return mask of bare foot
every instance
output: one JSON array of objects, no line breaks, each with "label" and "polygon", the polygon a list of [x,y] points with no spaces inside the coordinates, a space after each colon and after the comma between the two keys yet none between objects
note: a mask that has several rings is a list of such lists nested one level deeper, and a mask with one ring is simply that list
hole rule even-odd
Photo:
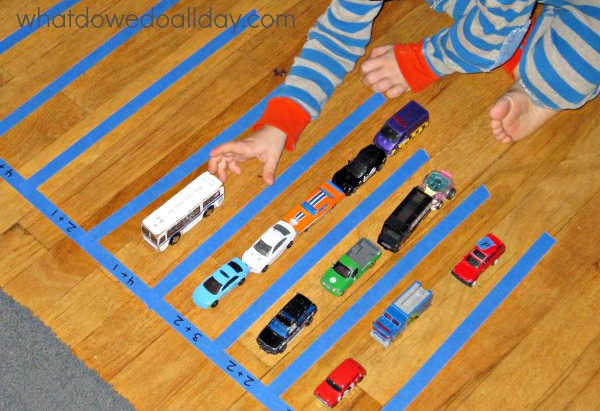
[{"label": "bare foot", "polygon": [[498,140],[504,143],[508,143],[522,139],[535,131],[559,111],[553,110],[535,105],[519,83],[517,82],[501,97],[499,98],[491,109],[489,113],[491,120],[490,124],[493,133]]},{"label": "bare foot", "polygon": [[409,90],[407,83],[399,68],[394,52],[394,47],[390,45],[389,46],[375,47],[372,51],[368,59],[362,63],[361,67],[363,82],[375,92],[383,93],[389,98],[397,97]]}]

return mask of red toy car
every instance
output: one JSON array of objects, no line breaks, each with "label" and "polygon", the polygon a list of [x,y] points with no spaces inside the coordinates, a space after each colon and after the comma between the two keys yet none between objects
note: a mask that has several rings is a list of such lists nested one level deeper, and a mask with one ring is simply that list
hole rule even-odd
[{"label": "red toy car", "polygon": [[489,265],[494,265],[505,250],[505,244],[491,233],[478,241],[476,247],[457,264],[452,271],[452,274],[460,281],[469,286],[473,286],[480,275]]},{"label": "red toy car", "polygon": [[348,358],[343,361],[335,370],[331,372],[327,378],[315,389],[314,394],[322,403],[329,407],[334,407],[343,397],[347,392],[363,379],[366,374],[366,370],[356,361],[352,358]]}]

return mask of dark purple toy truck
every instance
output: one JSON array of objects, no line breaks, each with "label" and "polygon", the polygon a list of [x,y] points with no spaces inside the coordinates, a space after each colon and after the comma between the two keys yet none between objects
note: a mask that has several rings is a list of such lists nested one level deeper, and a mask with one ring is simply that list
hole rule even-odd
[{"label": "dark purple toy truck", "polygon": [[408,142],[409,139],[421,133],[424,128],[429,124],[429,114],[427,110],[414,101],[410,101],[393,116],[389,119],[375,137],[374,144],[383,150],[388,156],[396,153],[398,149]]}]

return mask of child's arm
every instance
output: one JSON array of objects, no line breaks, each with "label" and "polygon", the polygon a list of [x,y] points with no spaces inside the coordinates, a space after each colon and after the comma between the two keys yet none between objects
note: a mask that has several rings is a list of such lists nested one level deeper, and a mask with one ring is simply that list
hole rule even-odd
[{"label": "child's arm", "polygon": [[[308,38],[300,55],[296,58],[284,84],[277,91],[276,96],[268,102],[265,112],[253,128],[256,132],[247,139],[226,144],[213,149],[208,169],[224,181],[226,169],[241,173],[238,163],[254,156],[264,163],[263,178],[269,183],[273,182],[272,164],[276,166],[284,146],[292,151],[301,132],[311,120],[319,115],[321,108],[348,72],[352,70],[357,60],[363,55],[370,38],[373,20],[379,11],[383,1],[360,0],[333,0],[324,14],[319,17],[315,26],[309,31]],[[272,144],[262,144],[266,140],[270,140]]]},{"label": "child's arm", "polygon": [[515,52],[527,30],[535,0],[456,0],[438,1],[428,0],[436,11],[444,11],[457,19],[453,25],[418,43],[382,47],[373,50],[373,54],[363,64],[363,79],[375,92],[385,92],[388,97],[396,97],[408,89],[418,92],[442,76],[455,72],[471,73],[489,71],[507,61]]}]

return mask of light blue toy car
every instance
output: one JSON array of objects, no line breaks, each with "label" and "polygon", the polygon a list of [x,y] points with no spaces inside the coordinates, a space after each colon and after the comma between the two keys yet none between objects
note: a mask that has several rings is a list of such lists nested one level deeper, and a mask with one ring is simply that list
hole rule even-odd
[{"label": "light blue toy car", "polygon": [[203,308],[216,307],[220,299],[228,293],[235,287],[243,284],[249,272],[249,268],[241,259],[236,257],[222,266],[210,276],[200,285],[196,288],[193,294],[193,300],[196,305]]}]

